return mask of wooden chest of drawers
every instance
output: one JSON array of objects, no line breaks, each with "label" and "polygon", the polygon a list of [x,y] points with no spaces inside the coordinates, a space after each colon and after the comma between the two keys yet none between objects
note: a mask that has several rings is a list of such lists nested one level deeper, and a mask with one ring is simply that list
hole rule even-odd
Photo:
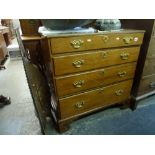
[{"label": "wooden chest of drawers", "polygon": [[139,88],[138,93],[139,99],[141,99],[150,95],[155,94],[155,21],[154,24],[152,31],[152,34],[150,39],[149,46],[146,52],[147,52],[145,63],[143,70],[142,78],[141,79]]},{"label": "wooden chest of drawers", "polygon": [[140,49],[143,39],[144,31],[131,30],[121,30],[121,31],[93,33],[87,34],[83,33],[77,34],[56,35],[43,37],[42,42],[42,54],[44,55],[44,59],[46,68],[46,73],[51,89],[51,100],[52,108],[51,110],[59,131],[63,131],[67,129],[67,125],[68,125],[70,121],[84,115],[97,110],[116,104],[124,103],[126,101],[130,100],[131,92],[132,85],[136,68],[136,64],[138,59]]}]

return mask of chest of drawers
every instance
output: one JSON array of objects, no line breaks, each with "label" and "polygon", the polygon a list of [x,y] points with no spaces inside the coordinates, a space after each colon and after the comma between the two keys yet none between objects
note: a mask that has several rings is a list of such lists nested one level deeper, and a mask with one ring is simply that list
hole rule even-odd
[{"label": "chest of drawers", "polygon": [[141,99],[150,95],[151,95],[155,94],[155,20],[154,23],[152,30],[152,33],[150,37],[150,40],[148,48],[146,52],[147,52],[146,58],[143,70],[143,72],[139,87],[138,94],[139,97],[137,98]]},{"label": "chest of drawers", "polygon": [[49,36],[42,37],[42,53],[44,57],[45,66],[45,70],[47,77],[51,90],[51,100],[52,110],[53,117],[60,132],[66,130],[70,121],[74,120],[81,116],[98,110],[104,108],[117,104],[124,103],[130,99],[132,85],[136,68],[136,64],[138,59],[139,54],[141,45],[143,40],[144,31],[132,30],[120,30],[122,31],[106,32],[95,33],[65,34]]}]

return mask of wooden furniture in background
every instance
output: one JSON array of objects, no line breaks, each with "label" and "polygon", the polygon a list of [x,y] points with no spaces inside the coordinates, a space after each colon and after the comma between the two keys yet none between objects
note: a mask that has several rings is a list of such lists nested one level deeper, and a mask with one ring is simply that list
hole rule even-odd
[{"label": "wooden furniture in background", "polygon": [[[154,19],[123,19],[121,20],[122,28],[129,28],[145,30],[145,34],[143,43],[141,47],[141,50],[139,58],[137,65],[137,69],[135,75],[134,84],[133,82],[133,87],[132,91],[133,97],[135,101],[143,98],[152,94],[154,89],[154,67],[154,58],[154,43]],[[138,103],[137,101],[136,103]]]},{"label": "wooden furniture in background", "polygon": [[8,27],[9,29],[9,35],[11,39],[14,39],[15,35],[14,29],[13,26],[13,19],[2,19],[1,22],[2,25]]},{"label": "wooden furniture in background", "polygon": [[142,98],[150,95],[155,94],[155,31],[154,33],[155,29],[155,21],[154,23],[154,27],[153,25],[152,33],[148,49],[146,58],[144,67],[142,76],[139,88],[138,94],[139,98]]},{"label": "wooden furniture in background", "polygon": [[104,108],[117,104],[125,104],[130,101],[131,97],[131,92],[135,71],[140,49],[143,39],[144,31],[128,30],[124,30],[120,31],[109,32],[73,34],[67,35],[63,34],[44,37],[41,41],[42,49],[42,55],[43,55],[46,68],[45,72],[51,89],[51,101],[52,109],[51,109],[56,125],[60,132],[67,130],[71,121],[87,114],[98,110]]},{"label": "wooden furniture in background", "polygon": [[10,45],[11,43],[11,39],[9,33],[9,28],[5,26],[0,26],[0,31],[3,35],[4,41],[5,39],[6,46]]},{"label": "wooden furniture in background", "polygon": [[41,50],[41,46],[40,42],[41,38],[39,32],[38,34],[38,29],[40,25],[41,27],[41,21],[38,19],[21,19],[19,20],[20,22],[22,33],[22,39],[23,43],[28,55],[29,55],[29,59],[31,59],[31,62],[35,64],[40,67],[43,65],[42,62]]},{"label": "wooden furniture in background", "polygon": [[39,36],[21,36],[23,43],[24,46],[29,58],[30,59],[32,63],[36,64],[38,66],[42,66],[42,63],[43,59],[42,61],[41,50],[41,37]]},{"label": "wooden furniture in background", "polygon": [[17,29],[15,30],[17,39],[21,53],[24,67],[27,79],[28,84],[30,89],[30,92],[32,96],[33,101],[37,116],[39,120],[41,126],[41,130],[44,135],[45,133],[47,128],[47,124],[51,117],[50,107],[50,94],[47,81],[46,83],[45,81],[46,81],[45,77],[42,73],[37,66],[32,63],[31,62],[27,56],[27,53],[23,45],[23,43],[20,34],[19,29]]},{"label": "wooden furniture in background", "polygon": [[6,43],[7,46],[11,44],[12,42],[12,38],[13,40],[15,36],[14,32],[13,23],[12,19],[2,19],[1,22],[2,25],[7,27],[8,28],[8,32],[4,34],[4,36]]},{"label": "wooden furniture in background", "polygon": [[3,60],[4,60],[8,53],[7,51],[7,47],[6,42],[4,36],[6,36],[5,33],[6,35],[9,31],[8,27],[2,26],[0,26],[0,64],[1,64]]},{"label": "wooden furniture in background", "polygon": [[41,23],[40,19],[20,19],[20,24],[22,32],[22,35],[25,36],[40,36],[39,32],[38,34],[38,29],[41,25]]},{"label": "wooden furniture in background", "polygon": [[1,63],[5,58],[7,54],[7,49],[5,41],[2,33],[0,31],[0,65]]}]

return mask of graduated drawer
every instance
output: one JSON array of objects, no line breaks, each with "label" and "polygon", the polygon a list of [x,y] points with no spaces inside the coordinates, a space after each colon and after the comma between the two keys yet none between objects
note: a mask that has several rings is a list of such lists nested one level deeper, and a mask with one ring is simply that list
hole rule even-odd
[{"label": "graduated drawer", "polygon": [[146,93],[148,93],[155,90],[155,73],[154,75],[144,76],[141,81],[140,83],[138,95],[142,95]]},{"label": "graduated drawer", "polygon": [[83,73],[70,75],[61,77],[56,77],[56,82],[57,92],[59,97],[74,93],[82,91],[95,87],[104,86],[113,83],[118,82],[124,80],[133,78],[134,76],[136,65],[136,63],[132,62],[134,63],[122,64],[124,65],[119,65],[112,67],[103,68],[101,69]]},{"label": "graduated drawer", "polygon": [[155,74],[155,58],[147,58],[145,62],[144,71],[143,69],[143,74],[144,76],[149,75]]},{"label": "graduated drawer", "polygon": [[55,71],[55,75],[60,75],[85,71],[89,70],[102,68],[108,66],[120,64],[130,62],[137,61],[140,47],[132,47],[128,48],[123,48],[119,49],[105,50],[93,51],[85,52],[78,54],[67,54],[59,56],[53,56],[54,67]]},{"label": "graduated drawer", "polygon": [[59,99],[60,107],[60,115],[61,119],[65,119],[65,118],[80,114],[86,113],[87,112],[93,110],[110,105],[120,102],[127,99],[130,95],[130,91],[132,86],[132,80],[128,80],[123,82],[122,82],[112,85],[106,87],[98,88],[100,89],[95,89],[91,91],[86,92],[61,99]]},{"label": "graduated drawer", "polygon": [[104,48],[119,47],[124,46],[139,45],[142,43],[143,37],[143,33],[114,33],[110,34],[105,34],[87,35],[72,36],[60,37],[51,38],[50,43],[51,41],[51,52],[54,54],[59,53],[63,53],[77,51],[91,50]]}]

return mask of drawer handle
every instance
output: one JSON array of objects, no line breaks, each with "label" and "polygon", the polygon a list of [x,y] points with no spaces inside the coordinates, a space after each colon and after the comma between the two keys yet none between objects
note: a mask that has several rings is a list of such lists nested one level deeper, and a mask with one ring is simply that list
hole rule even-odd
[{"label": "drawer handle", "polygon": [[102,35],[102,40],[106,43],[109,39],[110,38],[106,35],[104,35],[103,37]]},{"label": "drawer handle", "polygon": [[132,40],[133,42],[133,37],[129,36],[131,37],[124,37],[123,40],[125,44],[127,44],[131,43]]},{"label": "drawer handle", "polygon": [[121,77],[125,77],[127,73],[126,71],[120,71],[122,72],[118,72],[118,76]]},{"label": "drawer handle", "polygon": [[81,45],[85,42],[83,40],[79,39],[77,40],[75,40],[71,41],[71,45],[72,45],[74,49],[77,49],[81,47]]},{"label": "drawer handle", "polygon": [[129,53],[122,53],[120,56],[122,60],[127,60],[129,57]]},{"label": "drawer handle", "polygon": [[116,91],[115,92],[116,96],[121,96],[122,95],[124,91],[122,90],[118,90]]},{"label": "drawer handle", "polygon": [[103,52],[102,53],[102,58],[106,58],[108,54],[109,53],[105,51]]},{"label": "drawer handle", "polygon": [[75,104],[75,108],[79,109],[83,107],[84,105],[84,101],[80,101],[82,102],[78,102]]},{"label": "drawer handle", "polygon": [[150,88],[155,88],[155,82],[152,82],[149,84]]},{"label": "drawer handle", "polygon": [[75,81],[73,84],[75,88],[81,88],[82,86],[85,82],[84,80],[78,80],[80,81]]},{"label": "drawer handle", "polygon": [[84,64],[84,60],[77,60],[72,63],[75,68],[79,68]]}]

